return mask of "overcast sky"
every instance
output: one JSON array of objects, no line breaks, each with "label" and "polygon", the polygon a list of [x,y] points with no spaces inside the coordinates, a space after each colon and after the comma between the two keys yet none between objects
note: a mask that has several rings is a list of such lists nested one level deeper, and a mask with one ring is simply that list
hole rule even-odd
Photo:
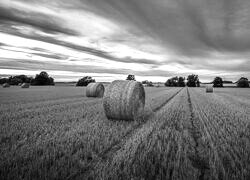
[{"label": "overcast sky", "polygon": [[25,74],[33,76],[43,70],[47,71],[57,81],[75,81],[81,77],[87,75],[93,76],[97,81],[111,81],[117,79],[125,79],[128,74],[134,74],[138,80],[166,81],[169,76],[186,76],[191,73],[198,74],[202,81],[210,81],[216,76],[220,76],[227,80],[236,80],[243,76],[250,78],[250,0],[244,0],[24,0],[0,0],[0,76],[5,76],[19,74]]}]

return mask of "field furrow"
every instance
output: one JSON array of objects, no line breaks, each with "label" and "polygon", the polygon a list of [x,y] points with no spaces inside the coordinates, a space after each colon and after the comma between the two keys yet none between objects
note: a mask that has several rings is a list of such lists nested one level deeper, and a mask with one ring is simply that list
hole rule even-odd
[{"label": "field furrow", "polygon": [[[88,176],[84,178],[91,177],[95,179],[107,179],[111,178],[116,179],[122,178],[129,179],[133,178],[138,179],[145,179],[170,178],[174,179],[183,178],[181,179],[188,178],[194,179],[197,175],[198,171],[193,167],[188,165],[190,162],[186,155],[189,150],[191,145],[190,138],[187,134],[187,126],[186,117],[189,117],[189,110],[185,105],[187,104],[186,99],[186,91],[183,90],[177,95],[150,118],[148,122],[146,123],[124,142],[121,148],[112,153],[108,158],[103,161],[99,161],[94,167],[92,173]],[[190,173],[183,173],[188,169]],[[185,104],[182,104],[184,100]]]},{"label": "field furrow", "polygon": [[[120,141],[116,141],[109,147],[96,156],[98,157],[97,158],[90,162],[87,167],[84,168],[84,177],[86,178],[90,172],[89,171],[93,170],[99,164],[105,162],[124,146],[124,145],[129,139],[133,139],[137,132],[140,131],[146,126],[154,121],[156,114],[153,113],[157,113],[159,113],[156,111],[160,111],[161,108],[168,103],[176,96],[180,93],[182,89],[180,88],[176,88],[178,89],[174,89],[171,91],[166,91],[168,92],[167,94],[165,90],[164,92],[164,96],[160,98],[165,100],[163,103],[162,101],[158,104],[157,105],[154,101],[154,105],[155,107],[153,112],[152,111],[152,106],[148,103],[145,108],[145,114],[144,118],[141,122],[134,125],[132,129],[128,130],[119,140]],[[75,176],[79,176],[79,174],[77,175],[73,175]]]},{"label": "field furrow", "polygon": [[38,179],[177,179],[195,179],[199,180],[212,179],[250,179],[250,127],[249,90],[245,89],[227,88],[215,89],[214,93],[205,93],[205,89],[199,88],[145,87],[146,101],[143,119],[136,121],[112,120],[106,118],[103,107],[101,98],[86,98],[85,93],[85,88],[67,87],[32,87],[28,89],[21,89],[16,86],[7,90],[1,88],[0,99],[0,179]]},{"label": "field furrow", "polygon": [[[70,99],[73,96],[69,93],[60,99],[47,97],[47,100],[43,98],[34,100],[34,107],[30,101],[18,101],[14,107],[10,106],[6,114],[1,114],[0,150],[2,155],[0,159],[0,168],[4,173],[5,179],[13,179],[10,177],[16,177],[20,174],[30,177],[35,177],[44,178],[53,175],[56,177],[69,177],[73,174],[81,172],[92,160],[106,152],[112,151],[117,143],[119,147],[119,143],[137,129],[140,129],[141,124],[146,122],[150,115],[153,113],[150,107],[151,99],[157,97],[159,93],[165,95],[163,100],[168,101],[179,89],[171,90],[168,95],[168,88],[155,88],[156,93],[150,89],[147,95],[146,102],[145,120],[141,122],[115,121],[106,119],[100,99],[82,97]],[[77,87],[77,94],[81,90]],[[58,168],[54,175],[54,168]],[[62,174],[64,168],[68,170]],[[157,107],[161,104],[154,103]],[[42,97],[46,97],[46,94],[42,94]],[[25,162],[30,162],[24,166]],[[6,108],[9,105],[4,104]],[[59,97],[64,93],[64,89],[62,93]],[[74,87],[66,89],[73,89]]]},{"label": "field furrow", "polygon": [[[214,177],[218,178],[227,179],[229,178],[234,179],[247,179],[249,176],[250,155],[249,144],[249,139],[245,138],[249,133],[246,129],[250,122],[250,118],[248,114],[241,113],[237,113],[236,105],[233,110],[231,105],[224,103],[228,101],[223,101],[219,98],[217,94],[207,94],[201,89],[191,89],[190,92],[193,102],[195,113],[199,118],[204,130],[204,135],[207,139],[213,155],[210,155],[209,158],[213,157],[216,159],[210,159],[209,162],[217,162],[213,164],[210,163],[210,167],[214,167],[213,173]],[[242,129],[243,125],[245,128]]]}]

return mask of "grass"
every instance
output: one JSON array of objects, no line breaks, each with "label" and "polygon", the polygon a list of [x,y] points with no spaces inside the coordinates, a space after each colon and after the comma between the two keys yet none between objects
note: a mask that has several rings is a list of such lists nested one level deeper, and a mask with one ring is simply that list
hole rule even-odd
[{"label": "grass", "polygon": [[224,88],[216,89],[214,93],[206,94],[204,88],[186,88],[146,87],[146,103],[144,119],[140,121],[115,121],[106,119],[103,109],[101,98],[85,98],[85,88],[69,86],[47,87],[32,87],[28,89],[22,89],[18,86],[0,90],[0,179],[7,179],[134,179],[249,179],[250,175],[250,102],[249,89]]}]

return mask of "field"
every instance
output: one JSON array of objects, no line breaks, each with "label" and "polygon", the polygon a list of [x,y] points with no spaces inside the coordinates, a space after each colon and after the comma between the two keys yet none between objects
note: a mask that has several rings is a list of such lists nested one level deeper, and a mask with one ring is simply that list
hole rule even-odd
[{"label": "field", "polygon": [[44,87],[32,87],[28,89],[21,89],[20,87],[0,88],[0,179],[200,179],[250,179],[250,89],[230,88],[215,89],[215,93],[205,93],[205,88],[188,88],[146,87],[146,104],[144,118],[139,121],[108,120],[104,113],[101,98],[85,98],[85,88],[66,86]]}]

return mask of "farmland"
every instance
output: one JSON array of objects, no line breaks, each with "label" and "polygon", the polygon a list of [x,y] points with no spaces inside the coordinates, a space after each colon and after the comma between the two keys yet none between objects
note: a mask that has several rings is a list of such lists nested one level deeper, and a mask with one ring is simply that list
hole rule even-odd
[{"label": "farmland", "polygon": [[144,117],[139,121],[108,120],[104,113],[101,98],[89,98],[85,96],[85,88],[68,86],[42,87],[31,87],[27,89],[21,89],[20,87],[0,88],[0,179],[142,179],[250,179],[250,89],[228,88],[215,89],[214,93],[205,93],[205,88],[196,88],[146,87],[146,101]]}]

